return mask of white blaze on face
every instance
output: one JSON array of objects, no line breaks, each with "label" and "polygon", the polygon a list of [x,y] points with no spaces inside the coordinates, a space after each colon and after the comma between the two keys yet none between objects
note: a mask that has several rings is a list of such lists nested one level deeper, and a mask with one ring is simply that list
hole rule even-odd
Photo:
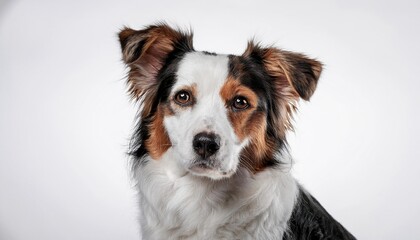
[{"label": "white blaze on face", "polygon": [[170,138],[174,152],[178,154],[177,160],[185,169],[190,169],[197,157],[192,144],[195,135],[203,132],[214,133],[220,137],[220,149],[215,153],[214,160],[214,168],[203,171],[197,172],[192,171],[193,174],[206,176],[214,179],[218,179],[231,176],[235,172],[239,162],[239,154],[246,141],[240,143],[228,118],[228,110],[225,103],[220,96],[220,90],[225,83],[228,76],[228,71],[229,58],[225,55],[212,55],[199,52],[192,52],[186,54],[180,62],[176,76],[176,80],[169,97],[170,101],[177,92],[184,89],[194,89],[192,97],[195,99],[194,105],[186,107],[180,107],[175,109],[173,115],[164,117],[164,124]]}]

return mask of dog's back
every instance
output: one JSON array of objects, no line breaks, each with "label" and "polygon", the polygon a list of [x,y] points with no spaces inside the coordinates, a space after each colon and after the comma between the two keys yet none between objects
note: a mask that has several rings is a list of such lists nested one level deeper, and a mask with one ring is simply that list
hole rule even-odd
[{"label": "dog's back", "polygon": [[350,233],[326,211],[316,199],[299,185],[299,194],[296,200],[292,215],[289,220],[288,225],[288,230],[283,237],[283,240],[296,240],[319,239],[334,239],[351,240],[356,238]]}]

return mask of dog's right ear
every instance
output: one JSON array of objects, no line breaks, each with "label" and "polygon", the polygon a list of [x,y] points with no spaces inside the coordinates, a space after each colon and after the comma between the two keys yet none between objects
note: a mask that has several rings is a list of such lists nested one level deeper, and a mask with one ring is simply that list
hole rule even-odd
[{"label": "dog's right ear", "polygon": [[119,38],[123,56],[123,60],[130,69],[128,76],[129,93],[135,100],[139,100],[143,96],[155,93],[158,85],[157,76],[164,65],[169,55],[176,50],[185,52],[189,51],[193,51],[192,38],[192,34],[173,29],[167,25],[163,24],[153,25],[141,30],[135,30],[125,27],[119,34]]}]

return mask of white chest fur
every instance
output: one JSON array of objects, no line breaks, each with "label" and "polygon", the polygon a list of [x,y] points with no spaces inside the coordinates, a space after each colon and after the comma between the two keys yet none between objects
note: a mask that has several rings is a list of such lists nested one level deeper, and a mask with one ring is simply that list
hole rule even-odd
[{"label": "white chest fur", "polygon": [[235,175],[228,179],[216,181],[201,177],[197,177],[190,174],[177,165],[171,157],[173,156],[170,148],[159,161],[150,159],[136,170],[135,175],[139,190],[141,217],[141,224],[143,239],[147,240],[160,239],[280,239],[287,227],[287,222],[291,215],[298,191],[297,184],[288,172],[277,169],[269,169],[254,175],[241,168]]}]

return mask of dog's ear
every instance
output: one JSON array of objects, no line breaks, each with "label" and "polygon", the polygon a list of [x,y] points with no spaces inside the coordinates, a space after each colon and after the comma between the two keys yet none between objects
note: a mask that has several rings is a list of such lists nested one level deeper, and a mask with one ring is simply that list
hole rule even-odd
[{"label": "dog's ear", "polygon": [[122,52],[123,60],[130,69],[128,76],[129,91],[132,97],[137,100],[151,92],[155,92],[158,85],[157,76],[164,65],[169,55],[177,50],[185,52],[193,50],[192,39],[192,34],[182,32],[174,29],[163,23],[157,25],[153,25],[141,30],[134,30],[129,28],[125,28],[119,32],[119,36]]},{"label": "dog's ear", "polygon": [[[288,84],[292,88],[293,92],[303,99],[309,101],[316,88],[322,69],[322,63],[314,59],[309,58],[302,54],[286,51],[271,47],[269,48],[263,48],[250,41],[246,50],[243,56],[255,58],[262,62],[267,73],[276,81],[277,87],[287,87]],[[279,90],[284,91],[284,89],[280,89]]]},{"label": "dog's ear", "polygon": [[253,59],[251,60],[261,65],[270,77],[273,91],[271,95],[275,102],[269,110],[272,113],[269,121],[273,126],[277,126],[277,135],[284,139],[287,130],[293,130],[292,122],[293,114],[296,109],[296,102],[301,98],[308,101],[314,92],[322,70],[322,64],[316,60],[308,58],[302,54],[285,51],[272,47],[264,48],[250,41],[246,50],[242,57]]}]

